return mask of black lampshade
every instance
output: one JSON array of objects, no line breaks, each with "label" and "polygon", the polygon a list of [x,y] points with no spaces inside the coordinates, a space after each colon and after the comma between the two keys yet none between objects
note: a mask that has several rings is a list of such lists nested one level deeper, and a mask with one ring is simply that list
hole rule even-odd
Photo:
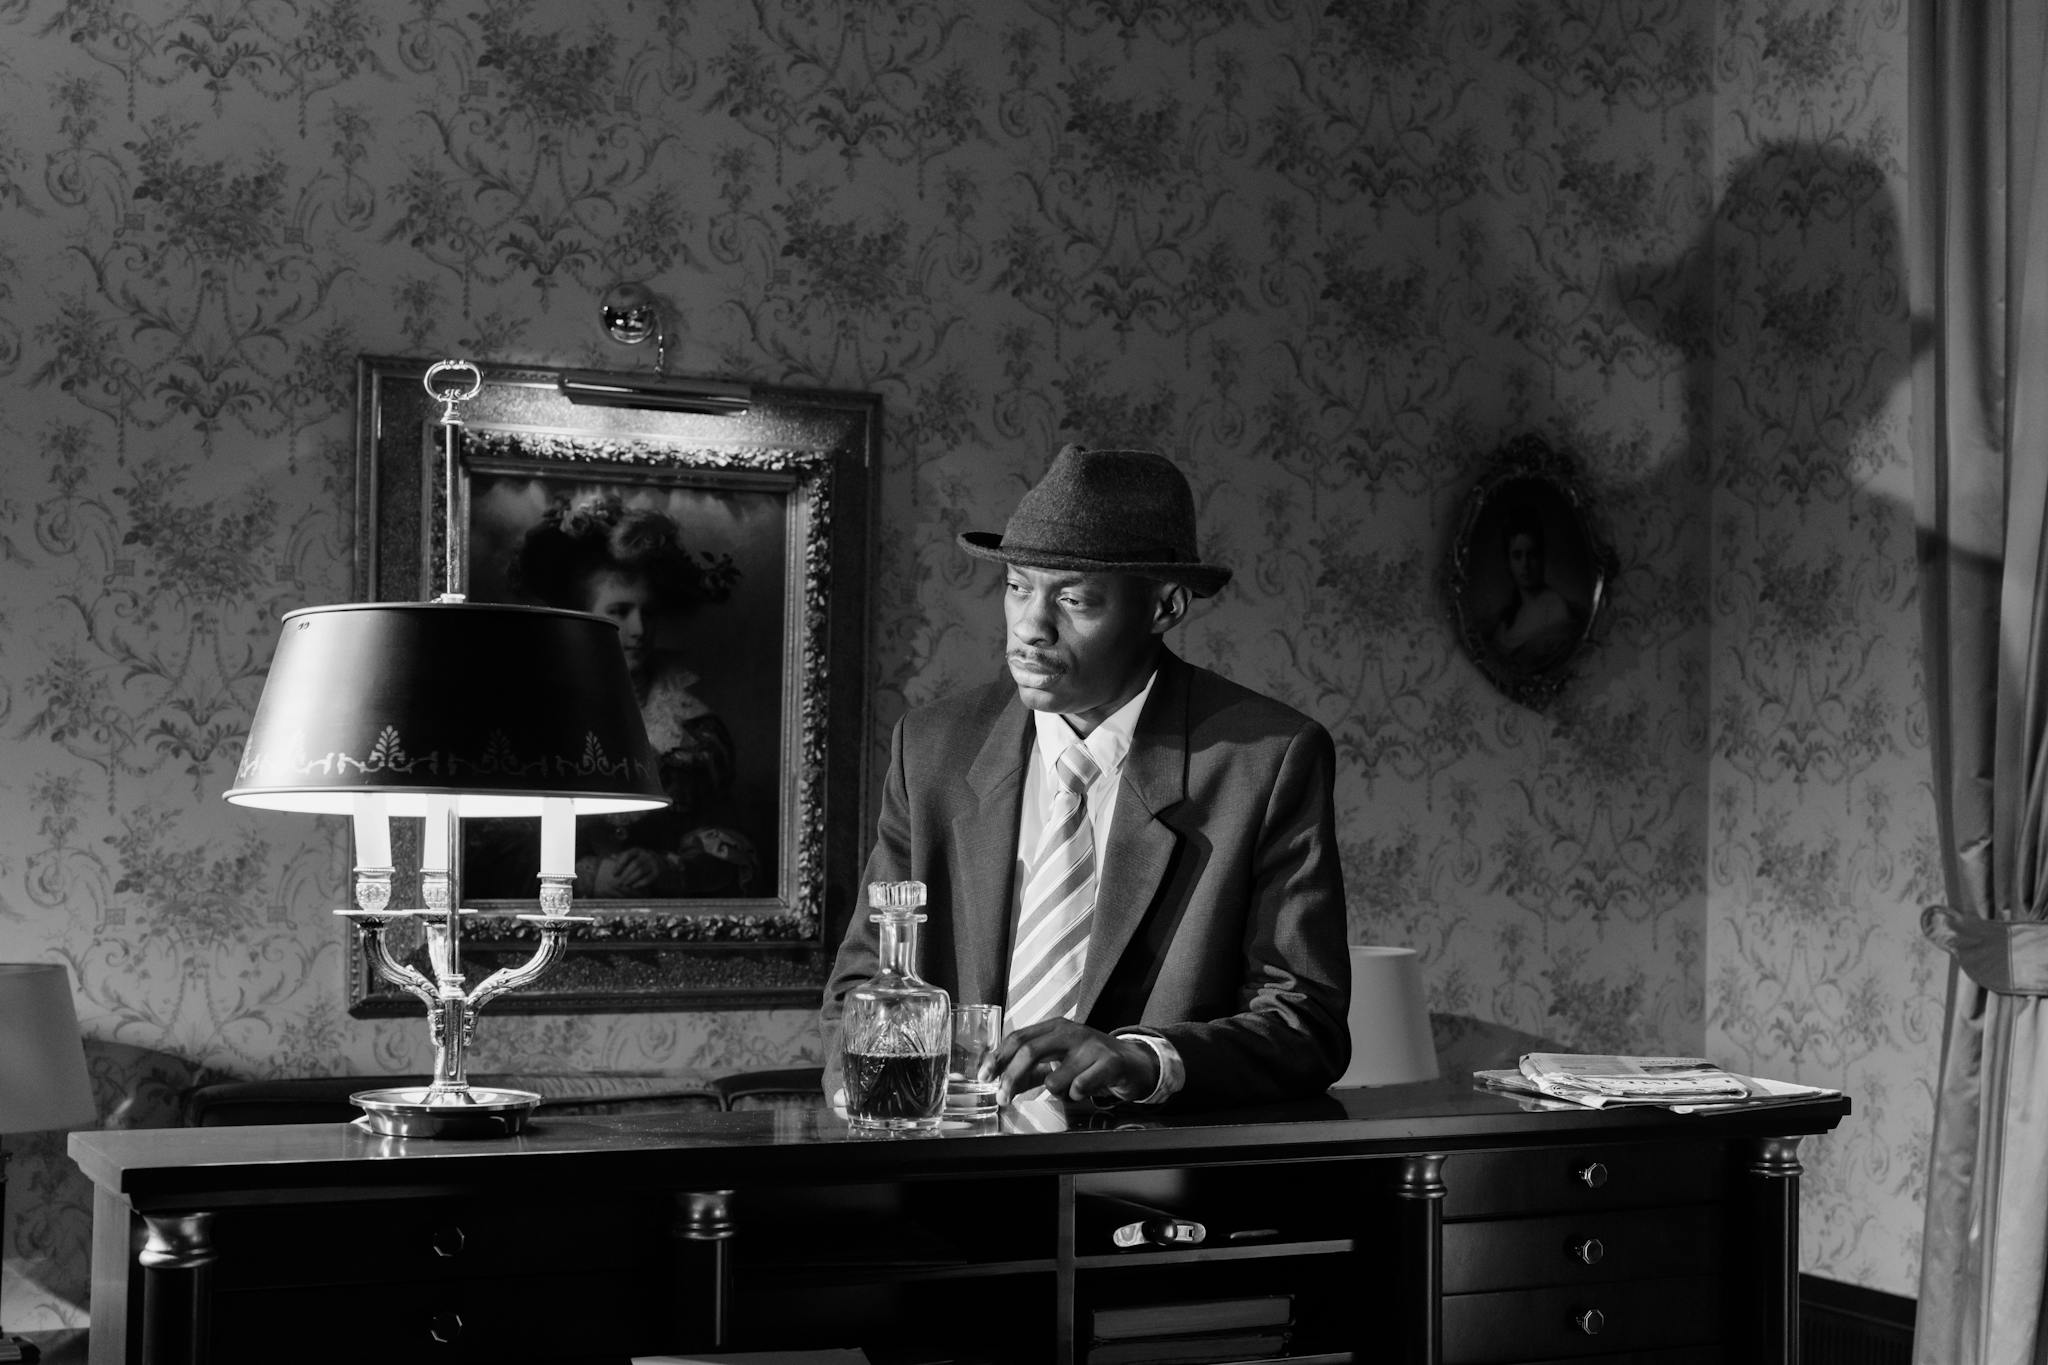
[{"label": "black lampshade", "polygon": [[392,816],[423,816],[428,796],[456,796],[459,816],[539,816],[543,797],[571,797],[581,815],[647,809],[667,805],[613,621],[597,615],[546,608],[460,602],[346,604],[289,612],[228,801],[248,806],[320,814],[351,814],[361,793],[381,793]]}]

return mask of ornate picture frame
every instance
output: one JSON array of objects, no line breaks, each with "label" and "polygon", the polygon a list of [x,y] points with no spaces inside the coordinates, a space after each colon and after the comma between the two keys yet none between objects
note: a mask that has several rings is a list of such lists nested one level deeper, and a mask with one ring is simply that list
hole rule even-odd
[{"label": "ornate picture frame", "polygon": [[1516,702],[1538,709],[1554,699],[1573,675],[1575,663],[1594,640],[1608,605],[1617,562],[1598,528],[1572,460],[1536,434],[1525,434],[1506,441],[1467,495],[1447,559],[1447,588],[1462,646],[1470,659],[1499,690]]},{"label": "ornate picture frame", "polygon": [[[816,1005],[847,917],[865,840],[866,611],[873,470],[879,457],[880,397],[868,393],[751,387],[744,412],[728,414],[572,403],[553,369],[482,366],[482,390],[461,408],[454,477],[445,476],[439,411],[421,386],[428,360],[363,356],[358,363],[357,600],[428,600],[445,590],[451,558],[471,601],[519,601],[615,613],[592,589],[610,569],[564,578],[555,544],[637,518],[666,553],[641,645],[627,647],[654,744],[672,778],[673,807],[634,822],[590,816],[578,822],[576,913],[595,916],[548,977],[493,1001],[496,1012],[588,1012]],[[538,905],[528,886],[538,851],[532,822],[464,821],[462,883],[464,967],[475,976],[530,955],[534,930],[514,916]],[[418,1013],[418,1001],[377,978],[350,936],[349,1009],[358,1018]],[[395,898],[412,894],[414,821],[394,826]],[[583,583],[564,601],[547,584]]]}]

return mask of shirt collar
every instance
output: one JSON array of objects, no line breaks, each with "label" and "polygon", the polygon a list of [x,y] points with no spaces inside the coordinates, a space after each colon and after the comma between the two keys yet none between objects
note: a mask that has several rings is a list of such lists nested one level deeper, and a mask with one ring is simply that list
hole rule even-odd
[{"label": "shirt collar", "polygon": [[1063,715],[1036,710],[1033,714],[1037,750],[1040,761],[1049,771],[1069,745],[1083,742],[1104,776],[1112,776],[1120,769],[1130,749],[1138,719],[1158,676],[1156,668],[1139,692],[1094,728],[1085,740],[1075,732]]}]

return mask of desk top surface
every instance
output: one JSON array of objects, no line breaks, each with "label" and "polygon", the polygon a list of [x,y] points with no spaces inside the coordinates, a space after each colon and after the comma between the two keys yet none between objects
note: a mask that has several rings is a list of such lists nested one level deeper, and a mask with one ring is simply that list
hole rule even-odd
[{"label": "desk top surface", "polygon": [[890,1138],[858,1133],[825,1108],[536,1118],[517,1136],[461,1140],[383,1137],[355,1123],[92,1131],[71,1134],[69,1154],[95,1183],[145,1208],[206,1199],[229,1202],[285,1187],[308,1192],[374,1187],[403,1193],[478,1187],[515,1175],[524,1188],[553,1184],[568,1189],[592,1180],[704,1188],[767,1178],[885,1179],[898,1173],[975,1175],[1352,1156],[1403,1155],[1619,1141],[1793,1137],[1829,1131],[1851,1110],[1846,1097],[1708,1114],[1676,1114],[1654,1108],[1592,1110],[1487,1090],[1460,1079],[1337,1091],[1290,1104],[1195,1112],[1014,1107],[992,1122],[949,1121],[936,1135]]}]

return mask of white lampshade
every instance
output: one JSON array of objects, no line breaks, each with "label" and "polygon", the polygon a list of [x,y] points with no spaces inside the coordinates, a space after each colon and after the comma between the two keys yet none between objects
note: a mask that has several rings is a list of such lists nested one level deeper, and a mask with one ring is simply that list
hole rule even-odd
[{"label": "white lampshade", "polygon": [[0,1134],[82,1127],[97,1119],[68,973],[60,963],[0,963]]},{"label": "white lampshade", "polygon": [[1410,948],[1378,946],[1351,946],[1352,987],[1347,1017],[1352,1049],[1350,1065],[1335,1087],[1363,1087],[1435,1079],[1439,1073],[1418,954]]}]

